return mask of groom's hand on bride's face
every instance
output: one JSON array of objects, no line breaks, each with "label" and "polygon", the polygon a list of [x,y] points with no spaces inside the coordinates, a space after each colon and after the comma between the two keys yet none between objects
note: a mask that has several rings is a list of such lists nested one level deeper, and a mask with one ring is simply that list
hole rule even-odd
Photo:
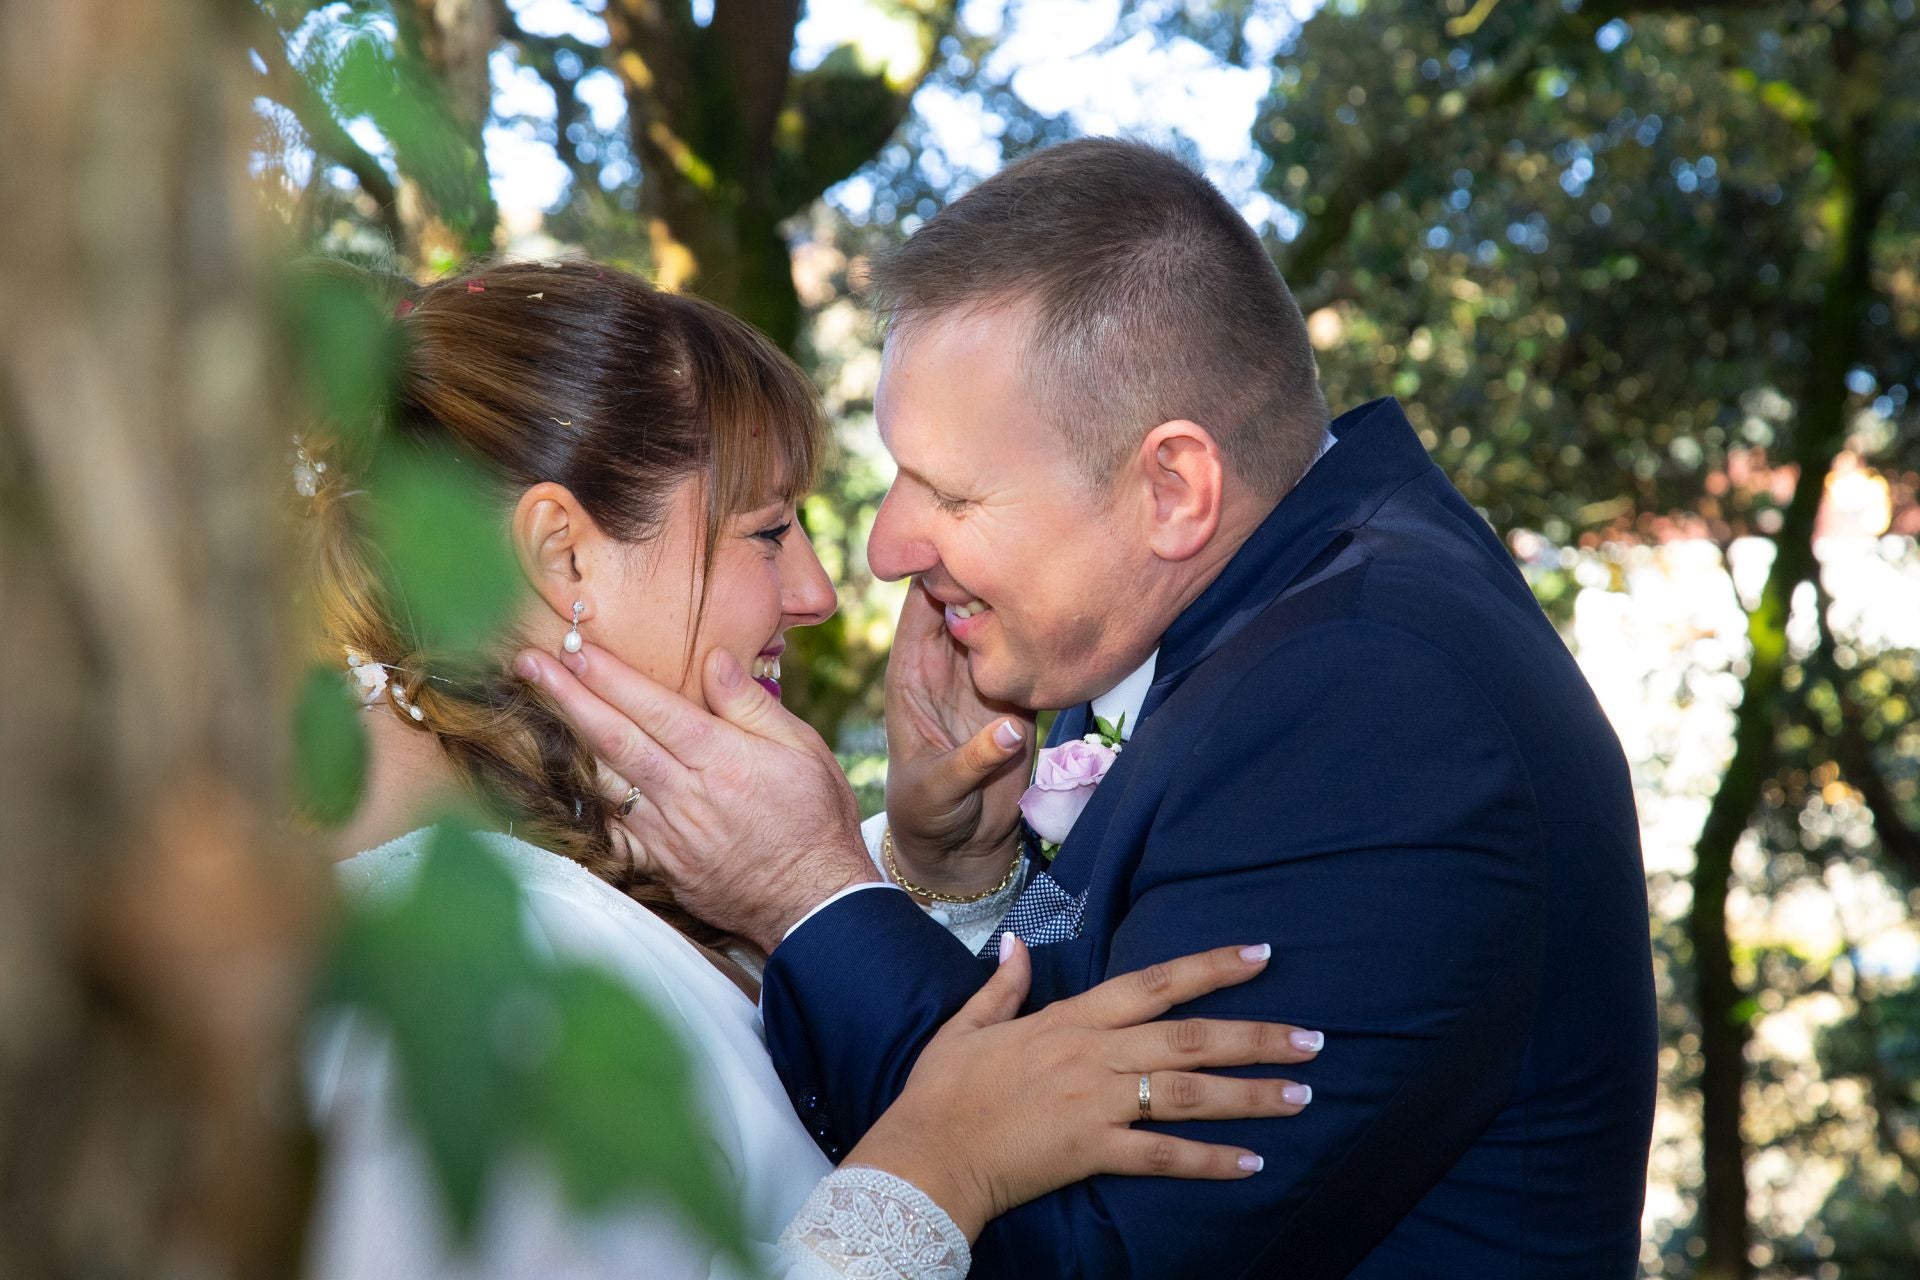
[{"label": "groom's hand on bride's face", "polygon": [[523,651],[515,660],[515,672],[549,695],[619,787],[608,798],[617,804],[630,785],[640,793],[620,822],[639,862],[672,884],[681,903],[706,921],[747,938],[770,952],[795,922],[841,888],[879,878],[864,850],[854,797],[834,757],[813,729],[787,712],[723,650],[706,655],[702,683],[712,714],[590,644],[562,663],[543,651]]},{"label": "groom's hand on bride's face", "polygon": [[945,892],[967,894],[993,885],[1016,852],[1017,800],[1025,785],[1035,724],[1031,711],[984,699],[972,681],[965,649],[947,631],[944,608],[916,579],[903,604],[887,670],[888,812],[897,856],[908,879]]}]

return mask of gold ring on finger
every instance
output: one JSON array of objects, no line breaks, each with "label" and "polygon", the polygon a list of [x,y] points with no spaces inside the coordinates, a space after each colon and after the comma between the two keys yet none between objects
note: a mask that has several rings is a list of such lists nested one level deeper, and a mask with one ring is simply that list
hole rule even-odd
[{"label": "gold ring on finger", "polygon": [[1144,1073],[1139,1076],[1138,1096],[1139,1116],[1140,1121],[1152,1121],[1152,1092],[1149,1074]]},{"label": "gold ring on finger", "polygon": [[630,786],[615,811],[617,817],[623,818],[631,814],[637,805],[642,795],[641,789],[636,786]]}]

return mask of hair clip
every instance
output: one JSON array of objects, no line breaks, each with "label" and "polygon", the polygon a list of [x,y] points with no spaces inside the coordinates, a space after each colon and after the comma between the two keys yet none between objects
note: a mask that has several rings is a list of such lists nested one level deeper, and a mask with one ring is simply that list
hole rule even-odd
[{"label": "hair clip", "polygon": [[416,307],[416,302],[410,298],[402,298],[395,304],[394,313],[394,318],[402,318],[410,314]]},{"label": "hair clip", "polygon": [[313,459],[306,448],[302,437],[296,434],[292,437],[293,451],[291,458],[295,491],[303,498],[312,499],[316,496],[323,477],[329,466],[325,461]]},{"label": "hair clip", "polygon": [[544,292],[538,292],[527,295],[528,300],[544,300]]},{"label": "hair clip", "polygon": [[390,676],[399,669],[375,662],[348,645],[345,649],[349,677],[358,688],[362,707],[374,707],[384,696],[416,722],[424,721],[424,714],[420,708],[410,701],[401,685]]},{"label": "hair clip", "polygon": [[466,285],[466,292],[470,294],[477,294],[485,292],[486,287],[483,281],[469,281]]}]

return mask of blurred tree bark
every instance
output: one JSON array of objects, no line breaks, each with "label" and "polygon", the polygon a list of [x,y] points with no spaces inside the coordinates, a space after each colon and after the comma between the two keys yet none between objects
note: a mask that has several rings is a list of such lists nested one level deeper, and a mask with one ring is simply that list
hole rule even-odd
[{"label": "blurred tree bark", "polygon": [[238,12],[213,0],[70,0],[0,6],[0,301],[0,705],[0,1248],[0,1273],[12,1279],[150,1274],[278,1278],[294,1273],[308,1164],[289,1048],[319,867],[262,854],[278,824],[286,731],[282,618],[289,599],[273,536],[286,437],[252,251],[258,205],[246,175],[250,93]]}]

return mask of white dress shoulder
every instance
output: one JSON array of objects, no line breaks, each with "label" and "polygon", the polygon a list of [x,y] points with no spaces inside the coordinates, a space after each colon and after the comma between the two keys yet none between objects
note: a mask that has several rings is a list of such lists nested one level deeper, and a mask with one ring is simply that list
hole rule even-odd
[{"label": "white dress shoulder", "polygon": [[[747,1225],[755,1275],[777,1277],[898,1277],[902,1280],[961,1280],[971,1263],[967,1243],[943,1212],[909,1183],[870,1169],[833,1169],[794,1114],[767,1054],[757,1007],[676,930],[572,861],[506,835],[481,837],[510,869],[522,890],[528,937],[548,954],[600,967],[622,981],[668,1021],[687,1052],[716,1167],[729,1177]],[[386,1048],[376,1030],[348,1016],[318,1029],[306,1060],[309,1094],[324,1145],[306,1268],[313,1280],[518,1280],[589,1280],[643,1276],[653,1280],[745,1280],[736,1267],[664,1204],[581,1218],[568,1209],[554,1180],[531,1158],[512,1163],[496,1177],[474,1248],[454,1250],[424,1151],[399,1112]],[[424,830],[348,859],[337,870],[348,893],[378,896],[401,890],[415,874],[429,836]]]}]

